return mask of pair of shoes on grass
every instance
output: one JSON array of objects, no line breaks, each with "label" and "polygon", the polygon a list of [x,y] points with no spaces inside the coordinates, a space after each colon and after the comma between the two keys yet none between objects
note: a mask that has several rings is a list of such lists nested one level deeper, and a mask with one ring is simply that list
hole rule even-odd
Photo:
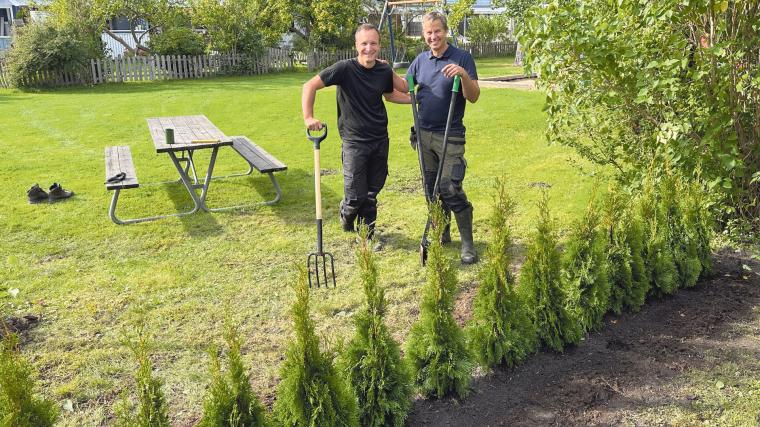
[{"label": "pair of shoes on grass", "polygon": [[69,198],[74,195],[73,191],[65,190],[58,183],[54,183],[49,188],[48,192],[40,188],[38,184],[33,185],[27,192],[27,195],[29,203],[34,204],[45,202],[55,202]]}]

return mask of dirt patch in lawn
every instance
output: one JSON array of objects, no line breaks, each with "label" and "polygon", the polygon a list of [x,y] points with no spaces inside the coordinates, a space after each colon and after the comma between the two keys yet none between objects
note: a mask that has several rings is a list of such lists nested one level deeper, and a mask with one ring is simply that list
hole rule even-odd
[{"label": "dirt patch in lawn", "polygon": [[0,324],[0,339],[3,339],[5,333],[18,334],[22,334],[38,324],[40,320],[39,316],[29,314],[13,318],[13,316],[2,318]]},{"label": "dirt patch in lawn", "polygon": [[589,335],[580,345],[570,348],[563,354],[540,352],[515,369],[497,371],[474,380],[472,393],[464,400],[416,400],[407,425],[454,426],[517,425],[525,426],[649,424],[637,418],[635,414],[667,405],[692,405],[696,397],[673,385],[686,372],[693,369],[710,371],[716,363],[734,360],[760,358],[760,340],[756,339],[760,314],[760,263],[741,253],[724,250],[716,255],[714,276],[691,289],[681,289],[673,296],[648,302],[640,312],[607,317],[601,331]]}]

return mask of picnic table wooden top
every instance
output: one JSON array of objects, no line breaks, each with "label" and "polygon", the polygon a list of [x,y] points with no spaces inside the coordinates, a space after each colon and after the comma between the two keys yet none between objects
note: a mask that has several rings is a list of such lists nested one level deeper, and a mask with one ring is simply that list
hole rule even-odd
[{"label": "picnic table wooden top", "polygon": [[[158,153],[174,151],[190,150],[232,145],[232,139],[219,130],[208,118],[202,115],[159,117],[146,119],[155,148]],[[166,144],[165,129],[174,129],[174,144]]]}]

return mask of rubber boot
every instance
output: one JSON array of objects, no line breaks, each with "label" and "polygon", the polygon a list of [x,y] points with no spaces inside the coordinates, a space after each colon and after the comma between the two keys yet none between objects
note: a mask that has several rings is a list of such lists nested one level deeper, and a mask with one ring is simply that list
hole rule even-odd
[{"label": "rubber boot", "polygon": [[451,211],[447,209],[444,209],[444,215],[446,220],[446,224],[442,232],[440,240],[441,244],[451,243],[451,236],[450,232],[451,224]]},{"label": "rubber boot", "polygon": [[455,213],[455,216],[461,239],[461,256],[460,256],[462,264],[473,264],[479,261],[474,245],[472,231],[473,208],[470,206],[459,213]]}]

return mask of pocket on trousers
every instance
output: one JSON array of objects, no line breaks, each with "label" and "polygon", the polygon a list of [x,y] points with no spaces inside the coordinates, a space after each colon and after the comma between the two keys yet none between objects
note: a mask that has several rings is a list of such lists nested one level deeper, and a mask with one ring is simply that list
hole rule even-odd
[{"label": "pocket on trousers", "polygon": [[455,160],[455,162],[452,167],[451,180],[455,183],[459,184],[464,180],[466,172],[467,163],[464,157],[460,157]]}]

